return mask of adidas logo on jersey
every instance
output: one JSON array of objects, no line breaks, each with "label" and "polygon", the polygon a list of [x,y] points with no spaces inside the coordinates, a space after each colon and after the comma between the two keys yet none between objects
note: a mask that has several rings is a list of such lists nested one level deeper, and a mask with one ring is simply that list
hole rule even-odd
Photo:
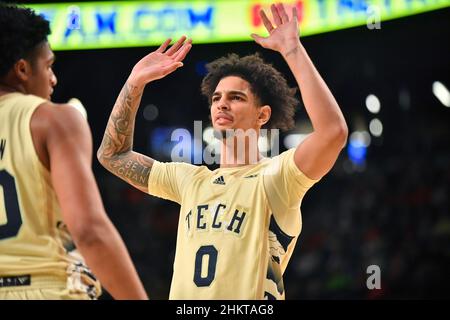
[{"label": "adidas logo on jersey", "polygon": [[31,283],[31,276],[29,275],[23,275],[19,276],[10,276],[0,277],[0,288],[4,287],[19,286],[29,286]]},{"label": "adidas logo on jersey", "polygon": [[217,178],[213,181],[213,184],[216,184],[225,185],[225,182],[223,176],[221,176]]}]

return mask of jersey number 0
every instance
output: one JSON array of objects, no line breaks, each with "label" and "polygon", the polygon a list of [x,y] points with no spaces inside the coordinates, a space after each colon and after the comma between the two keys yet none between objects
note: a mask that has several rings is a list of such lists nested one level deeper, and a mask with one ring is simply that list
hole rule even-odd
[{"label": "jersey number 0", "polygon": [[0,226],[0,240],[13,237],[17,235],[22,224],[22,220],[20,211],[14,177],[5,170],[0,170],[0,186],[3,191],[4,206],[6,213],[6,224]]},{"label": "jersey number 0", "polygon": [[[205,287],[210,285],[214,279],[216,270],[218,252],[216,248],[211,245],[206,246],[201,246],[196,254],[195,260],[194,283],[199,287]],[[203,258],[208,255],[207,275],[202,278],[202,272]]]}]

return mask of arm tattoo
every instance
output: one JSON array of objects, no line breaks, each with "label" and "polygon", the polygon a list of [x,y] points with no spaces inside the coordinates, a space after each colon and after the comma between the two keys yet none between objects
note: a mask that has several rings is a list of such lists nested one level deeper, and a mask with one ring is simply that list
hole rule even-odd
[{"label": "arm tattoo", "polygon": [[285,57],[289,57],[288,56],[297,52],[299,48],[299,46],[296,46],[296,47],[288,51],[285,55]]},{"label": "arm tattoo", "polygon": [[116,157],[109,160],[107,165],[109,170],[116,175],[132,185],[143,191],[147,191],[148,181],[151,169],[153,162],[150,158],[143,155],[132,152],[129,154],[125,154],[121,156]]},{"label": "arm tattoo", "polygon": [[143,93],[143,89],[133,86],[127,82],[122,89],[111,113],[100,148],[98,149],[97,156],[103,166],[117,176],[134,186],[143,191],[147,191],[148,180],[153,161],[151,158],[145,156],[132,151],[134,130],[136,113]]}]

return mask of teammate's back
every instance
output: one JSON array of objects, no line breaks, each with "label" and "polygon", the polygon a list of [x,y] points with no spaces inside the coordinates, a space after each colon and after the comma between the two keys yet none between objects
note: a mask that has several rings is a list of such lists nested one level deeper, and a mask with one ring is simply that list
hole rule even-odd
[{"label": "teammate's back", "polygon": [[0,234],[0,288],[36,286],[40,287],[43,283],[48,288],[65,287],[68,276],[71,286],[68,291],[76,298],[95,297],[100,294],[100,286],[93,276],[88,276],[81,281],[79,270],[83,270],[86,275],[90,275],[80,256],[76,254],[72,240],[62,219],[61,211],[52,183],[50,173],[40,161],[34,147],[32,133],[30,129],[31,119],[36,108],[47,101],[36,96],[15,92],[0,96],[0,139],[1,143],[0,160],[0,185],[3,190],[3,204],[0,216],[1,221]]},{"label": "teammate's back", "polygon": [[105,212],[91,168],[92,150],[92,139],[87,122],[77,110],[67,105],[57,105],[50,102],[50,98],[57,81],[52,69],[54,56],[47,41],[49,30],[48,22],[30,10],[0,4],[0,299],[91,299],[100,295],[100,286],[90,269],[115,299],[143,299],[147,297],[123,242]]}]

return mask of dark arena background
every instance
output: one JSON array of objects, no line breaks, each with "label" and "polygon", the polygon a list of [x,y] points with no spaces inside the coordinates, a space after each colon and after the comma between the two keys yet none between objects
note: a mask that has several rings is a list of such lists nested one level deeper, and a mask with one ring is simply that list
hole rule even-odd
[{"label": "dark arena background", "polygon": [[[379,30],[363,26],[304,37],[302,41],[314,63],[335,96],[346,118],[349,128],[349,139],[332,171],[307,193],[302,204],[303,229],[284,277],[287,299],[433,299],[450,298],[448,274],[450,263],[450,96],[450,12],[448,8],[382,22]],[[169,162],[170,132],[175,128],[185,128],[193,132],[194,119],[202,121],[204,128],[209,125],[208,102],[199,94],[205,63],[232,52],[244,55],[256,52],[286,75],[292,87],[297,85],[280,55],[261,48],[250,40],[246,42],[203,44],[194,44],[181,69],[163,79],[147,86],[138,112],[134,140],[134,150]],[[169,294],[178,220],[178,205],[145,194],[131,187],[102,168],[94,156],[93,167],[107,212],[122,235],[151,299],[167,299]],[[109,115],[118,94],[134,64],[157,47],[135,47],[129,48],[55,51],[57,58],[54,69],[59,81],[52,98],[56,102],[64,102],[73,97],[79,98],[85,106],[93,136],[94,154],[100,144]],[[280,136],[280,152],[310,129],[305,110],[301,104],[296,115],[297,127]],[[372,265],[380,267],[381,289],[368,289],[367,283]],[[106,292],[101,299],[111,299]]]}]

